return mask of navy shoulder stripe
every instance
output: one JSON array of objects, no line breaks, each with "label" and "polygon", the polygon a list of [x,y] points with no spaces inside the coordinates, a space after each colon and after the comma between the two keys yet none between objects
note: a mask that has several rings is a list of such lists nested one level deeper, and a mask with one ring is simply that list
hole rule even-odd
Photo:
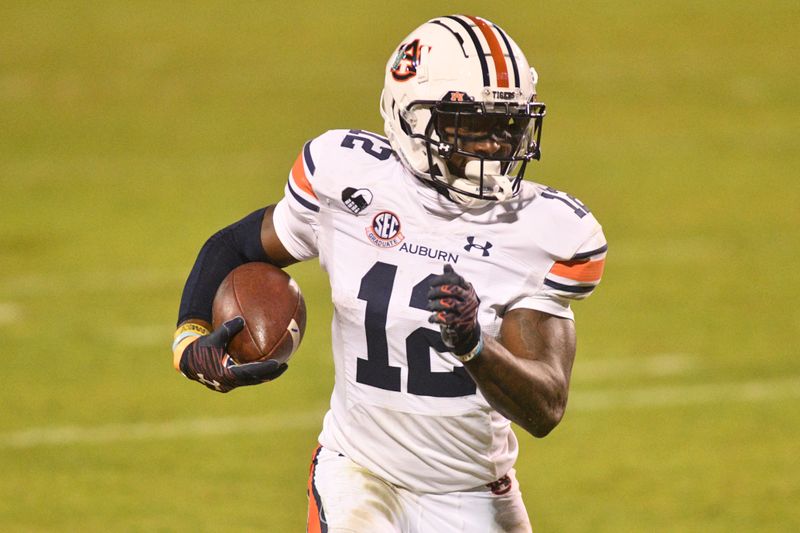
[{"label": "navy shoulder stripe", "polygon": [[309,209],[315,212],[319,212],[320,210],[319,206],[315,205],[304,198],[295,191],[292,185],[291,178],[287,183],[288,189],[292,195],[300,204]]},{"label": "navy shoulder stripe", "polygon": [[310,149],[311,140],[305,143],[303,150],[303,155],[305,162],[310,174],[314,175],[315,169],[315,165],[311,156]]}]

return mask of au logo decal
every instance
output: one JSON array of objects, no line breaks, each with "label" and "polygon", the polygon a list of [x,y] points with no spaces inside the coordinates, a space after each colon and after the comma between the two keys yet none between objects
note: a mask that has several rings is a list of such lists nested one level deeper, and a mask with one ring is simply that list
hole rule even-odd
[{"label": "au logo decal", "polygon": [[398,81],[406,81],[416,76],[420,57],[420,47],[419,38],[410,43],[401,45],[394,62],[391,68],[391,72],[394,79]]}]

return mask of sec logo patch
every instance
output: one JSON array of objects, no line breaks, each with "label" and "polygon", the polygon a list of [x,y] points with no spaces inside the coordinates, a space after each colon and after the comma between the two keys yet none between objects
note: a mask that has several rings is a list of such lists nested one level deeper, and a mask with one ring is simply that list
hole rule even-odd
[{"label": "sec logo patch", "polygon": [[383,211],[375,215],[372,220],[371,225],[366,228],[366,234],[371,243],[379,247],[384,248],[394,247],[404,240],[404,236],[401,232],[401,224],[399,218],[393,213],[389,211]]}]

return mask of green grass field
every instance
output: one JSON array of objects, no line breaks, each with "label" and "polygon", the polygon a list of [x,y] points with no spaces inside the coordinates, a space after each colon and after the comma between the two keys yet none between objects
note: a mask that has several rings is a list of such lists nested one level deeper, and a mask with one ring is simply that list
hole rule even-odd
[{"label": "green grass field", "polygon": [[477,13],[502,25],[518,41],[540,73],[540,97],[549,105],[543,139],[544,156],[532,178],[578,195],[603,223],[610,245],[605,281],[589,301],[576,305],[579,347],[568,414],[557,431],[542,441],[522,434],[518,471],[534,527],[545,532],[800,531],[800,310],[800,277],[794,264],[800,257],[800,103],[800,9],[795,1],[720,1],[517,3],[350,2],[322,8],[315,2],[10,2],[0,4],[0,393],[0,531],[304,531],[307,467],[332,385],[328,284],[315,262],[291,267],[309,302],[309,329],[288,373],[274,384],[215,395],[173,372],[169,348],[182,284],[200,246],[218,228],[281,196],[286,175],[303,142],[329,128],[382,129],[376,105],[389,52],[413,27],[433,16],[455,12]]}]

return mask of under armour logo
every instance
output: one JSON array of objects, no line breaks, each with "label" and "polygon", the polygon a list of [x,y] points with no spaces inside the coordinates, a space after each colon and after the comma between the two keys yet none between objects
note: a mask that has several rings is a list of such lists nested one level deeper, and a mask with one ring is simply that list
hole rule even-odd
[{"label": "under armour logo", "polygon": [[211,381],[205,379],[204,375],[201,373],[197,373],[198,381],[203,384],[209,386],[213,386],[217,391],[221,391],[220,383],[219,382],[215,380],[211,380]]},{"label": "under armour logo", "polygon": [[489,250],[493,247],[492,243],[487,241],[484,245],[476,244],[474,242],[475,236],[468,236],[467,238],[468,244],[463,248],[469,252],[473,248],[477,249],[482,250],[482,256],[486,257],[490,255]]}]

